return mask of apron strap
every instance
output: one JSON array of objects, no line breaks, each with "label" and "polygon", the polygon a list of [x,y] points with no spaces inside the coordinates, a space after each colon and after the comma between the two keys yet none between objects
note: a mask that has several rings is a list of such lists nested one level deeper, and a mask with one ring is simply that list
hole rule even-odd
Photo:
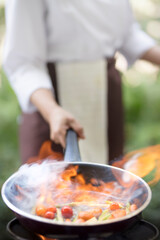
[{"label": "apron strap", "polygon": [[48,72],[50,76],[52,83],[55,93],[55,98],[57,102],[58,104],[59,102],[58,89],[58,85],[56,77],[56,73],[55,64],[53,63],[47,63]]},{"label": "apron strap", "polygon": [[121,158],[123,154],[124,140],[124,114],[123,105],[122,86],[122,82],[121,78],[120,73],[115,67],[115,62],[117,61],[113,58],[112,58],[108,60],[108,134],[109,154],[109,161],[115,160],[117,158]]}]

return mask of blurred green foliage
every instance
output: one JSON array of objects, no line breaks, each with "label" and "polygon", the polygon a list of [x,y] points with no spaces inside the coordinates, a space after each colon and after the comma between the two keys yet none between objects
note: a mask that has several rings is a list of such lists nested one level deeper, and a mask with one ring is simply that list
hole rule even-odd
[{"label": "blurred green foliage", "polygon": [[[11,174],[17,170],[20,162],[19,160],[18,145],[18,137],[17,139],[18,131],[18,127],[17,118],[19,114],[19,109],[16,98],[2,70],[1,70],[0,74],[2,82],[1,83],[2,85],[0,89],[0,189],[4,182]],[[5,240],[11,239],[6,232],[6,223],[14,217],[13,213],[7,207],[4,203],[0,197],[0,230],[2,239]]]},{"label": "blurred green foliage", "polygon": [[[125,152],[127,152],[144,147],[146,147],[150,145],[154,145],[160,143],[160,133],[159,129],[160,113],[159,109],[160,105],[160,96],[159,92],[160,86],[160,79],[158,74],[156,82],[147,82],[147,79],[138,86],[134,87],[129,85],[124,82],[123,87],[123,91],[125,111],[125,133],[126,137],[125,148]],[[137,73],[137,78],[142,76]]]},{"label": "blurred green foliage", "polygon": [[5,16],[4,7],[0,7],[0,23],[1,25],[5,23]]},{"label": "blurred green foliage", "polygon": [[[151,187],[152,193],[152,198],[150,203],[147,208],[143,211],[143,218],[149,222],[150,222],[156,226],[159,230],[160,232],[160,182],[158,182],[155,186]],[[160,239],[160,235],[159,238],[157,239]]]},{"label": "blurred green foliage", "polygon": [[0,89],[0,169],[1,171],[0,186],[8,174],[8,177],[15,170],[19,163],[18,144],[18,123],[17,119],[20,111],[19,110],[18,104],[15,95],[8,82],[3,72],[1,72],[2,78],[2,85]]}]

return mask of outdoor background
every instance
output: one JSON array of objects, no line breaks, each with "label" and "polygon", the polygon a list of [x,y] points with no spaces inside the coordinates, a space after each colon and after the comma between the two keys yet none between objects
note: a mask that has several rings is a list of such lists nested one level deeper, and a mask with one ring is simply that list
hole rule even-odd
[{"label": "outdoor background", "polygon": [[[122,56],[119,56],[117,66],[123,75],[123,85],[125,112],[125,137],[126,135],[125,150],[126,153],[130,151],[151,145],[158,144],[160,143],[160,76],[159,68],[145,62],[139,61],[130,69],[126,70],[126,63]],[[18,119],[20,114],[20,110],[15,96],[5,76],[1,67],[0,66],[0,189],[5,180],[13,173],[17,170],[20,165],[20,159],[18,151]],[[131,2],[137,19],[141,25],[141,27],[159,43],[160,43],[160,0],[132,0]],[[160,184],[159,184],[152,188],[153,195],[151,204],[147,209],[144,214],[145,219],[151,221],[160,228]],[[5,233],[6,223],[13,218],[13,214],[11,212],[4,204],[0,197],[0,230],[1,236],[0,238],[5,240],[10,239]],[[3,45],[5,32],[4,7],[4,1],[0,0],[0,65],[1,66]]]}]

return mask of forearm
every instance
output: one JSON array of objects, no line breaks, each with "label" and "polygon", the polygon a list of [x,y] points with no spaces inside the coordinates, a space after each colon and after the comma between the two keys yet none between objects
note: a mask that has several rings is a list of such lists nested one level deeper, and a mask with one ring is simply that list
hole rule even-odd
[{"label": "forearm", "polygon": [[84,138],[83,128],[82,127],[79,123],[70,113],[66,111],[61,107],[59,106],[55,100],[51,90],[43,88],[41,88],[32,93],[30,100],[37,108],[43,117],[48,123],[50,128],[50,138],[56,143],[60,143],[64,148],[65,146],[65,138],[67,129],[71,128],[77,133],[80,138]]},{"label": "forearm", "polygon": [[141,59],[144,60],[145,60],[157,65],[160,65],[160,46],[154,46],[154,47],[150,49],[142,55]]},{"label": "forearm", "polygon": [[51,121],[50,120],[50,115],[51,113],[54,109],[59,107],[59,106],[54,98],[52,91],[48,89],[42,88],[37,90],[31,95],[30,101],[37,107],[37,108],[47,122]]}]

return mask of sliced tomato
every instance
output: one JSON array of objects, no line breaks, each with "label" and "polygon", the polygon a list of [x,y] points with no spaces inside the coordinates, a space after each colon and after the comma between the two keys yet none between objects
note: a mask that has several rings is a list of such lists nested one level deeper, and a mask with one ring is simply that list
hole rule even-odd
[{"label": "sliced tomato", "polygon": [[126,215],[126,211],[123,209],[117,209],[113,211],[112,214],[113,217],[116,218],[124,217]]},{"label": "sliced tomato", "polygon": [[81,223],[85,222],[85,220],[81,218],[79,218],[74,222],[77,223]]}]

